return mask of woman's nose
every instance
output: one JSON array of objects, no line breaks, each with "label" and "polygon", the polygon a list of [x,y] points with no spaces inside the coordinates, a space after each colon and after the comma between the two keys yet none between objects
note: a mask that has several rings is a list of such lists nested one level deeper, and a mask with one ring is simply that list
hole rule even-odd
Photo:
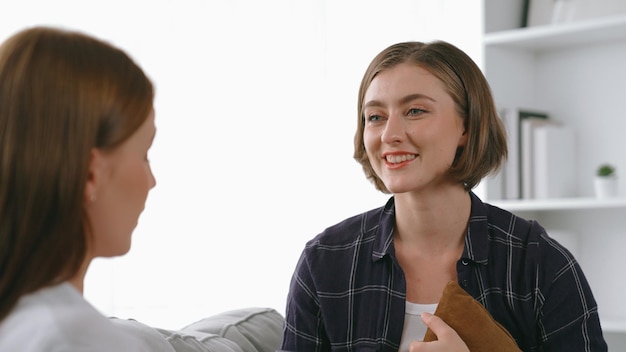
[{"label": "woman's nose", "polygon": [[381,136],[381,142],[391,144],[400,142],[405,134],[405,125],[404,120],[397,116],[392,115],[387,119],[385,127]]}]

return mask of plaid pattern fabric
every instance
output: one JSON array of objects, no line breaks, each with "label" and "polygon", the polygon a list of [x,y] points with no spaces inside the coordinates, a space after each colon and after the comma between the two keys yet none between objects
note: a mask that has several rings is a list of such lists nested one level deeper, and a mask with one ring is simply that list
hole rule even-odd
[{"label": "plaid pattern fabric", "polygon": [[[509,212],[484,203],[471,191],[472,208],[463,254],[457,263],[458,283],[485,307],[513,336],[523,351],[606,351],[607,347],[602,334],[596,303],[590,288],[580,267],[569,251],[548,236],[538,223],[520,218]],[[307,243],[293,275],[287,302],[285,323],[281,351],[397,351],[400,343],[405,309],[406,285],[402,270],[394,256],[393,235],[395,214],[394,199],[392,196],[385,206],[347,219],[327,229]]]}]

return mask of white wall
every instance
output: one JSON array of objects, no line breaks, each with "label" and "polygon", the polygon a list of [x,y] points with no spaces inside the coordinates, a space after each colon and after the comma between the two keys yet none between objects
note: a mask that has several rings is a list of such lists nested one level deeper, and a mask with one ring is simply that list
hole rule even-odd
[{"label": "white wall", "polygon": [[330,225],[346,217],[382,205],[387,198],[366,181],[359,166],[351,157],[358,85],[368,62],[383,48],[398,41],[443,39],[458,45],[481,63],[482,10],[480,0],[368,0],[338,1],[306,0],[138,1],[26,0],[1,2],[0,7],[0,40],[29,25],[50,24],[85,31],[123,47],[141,64],[156,84],[157,135],[150,157],[157,180],[135,233],[131,253],[121,258],[96,260],[87,277],[86,297],[106,314],[135,319],[164,328],[177,328],[208,315],[245,306],[268,306],[283,312],[291,273],[306,241]]}]

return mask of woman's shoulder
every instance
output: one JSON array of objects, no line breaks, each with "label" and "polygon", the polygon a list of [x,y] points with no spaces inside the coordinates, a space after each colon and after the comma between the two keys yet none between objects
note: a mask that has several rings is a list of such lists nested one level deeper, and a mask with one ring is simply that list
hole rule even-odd
[{"label": "woman's shoulder", "polygon": [[78,351],[82,350],[99,351],[108,351],[112,350],[121,351],[147,351],[134,337],[119,329],[111,323],[85,300],[70,284],[65,283],[60,285],[45,288],[23,297],[18,303],[13,311],[5,318],[0,326],[0,350],[39,351]]},{"label": "woman's shoulder", "polygon": [[557,240],[550,235],[550,230],[546,228],[536,220],[519,216],[508,210],[492,205],[484,203],[487,209],[487,221],[492,242],[510,243],[519,246],[525,250],[528,256],[536,255],[541,256],[563,257],[563,260],[571,260],[571,253]]},{"label": "woman's shoulder", "polygon": [[485,203],[484,204],[486,211],[484,215],[493,236],[494,235],[510,237],[525,242],[532,241],[536,241],[541,234],[545,233],[545,229],[538,221],[520,216],[510,211],[491,204]]},{"label": "woman's shoulder", "polygon": [[388,206],[382,206],[349,217],[326,228],[314,237],[307,243],[307,247],[330,246],[335,246],[348,245],[358,240],[362,241],[364,237],[367,238],[374,237],[377,230],[385,220],[385,215],[389,216]]}]

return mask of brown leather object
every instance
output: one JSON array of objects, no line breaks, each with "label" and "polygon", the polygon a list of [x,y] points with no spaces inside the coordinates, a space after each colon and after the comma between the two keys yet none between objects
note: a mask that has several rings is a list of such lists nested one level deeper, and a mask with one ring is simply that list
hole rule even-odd
[{"label": "brown leather object", "polygon": [[[434,315],[438,316],[457,332],[457,333],[466,344],[471,352],[488,352],[499,351],[497,352],[521,351],[513,338],[507,330],[496,321],[484,307],[464,290],[455,281],[450,281],[445,287],[441,298]],[[427,330],[423,341],[433,341],[438,339],[430,329]]]}]

